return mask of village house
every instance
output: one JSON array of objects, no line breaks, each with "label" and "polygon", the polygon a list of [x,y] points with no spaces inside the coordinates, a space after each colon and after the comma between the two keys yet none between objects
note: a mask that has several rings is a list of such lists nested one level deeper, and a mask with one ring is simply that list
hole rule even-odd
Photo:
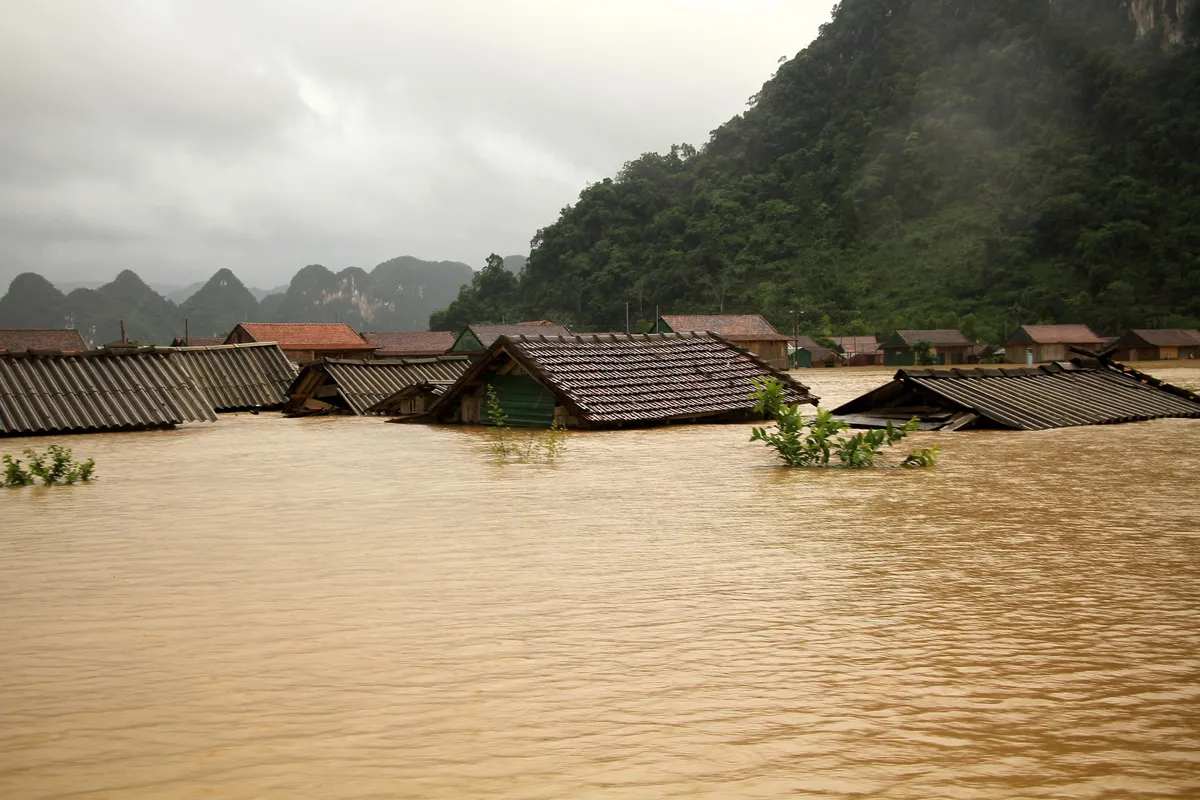
[{"label": "village house", "polygon": [[1086,324],[1061,324],[1057,325],[1027,325],[1019,327],[1005,344],[1005,362],[1029,365],[1068,360],[1073,357],[1071,347],[1077,347],[1092,351],[1102,350],[1108,341],[1093,332]]},{"label": "village house", "polygon": [[88,347],[80,333],[74,329],[1,329],[0,334],[0,352],[6,351],[14,353],[27,351],[46,352],[80,352],[87,351]]},{"label": "village house", "polygon": [[261,342],[276,342],[292,362],[305,362],[323,358],[365,359],[376,350],[377,346],[369,343],[345,323],[242,323],[237,325],[225,340],[223,344],[235,344]]},{"label": "village house", "polygon": [[848,366],[879,366],[884,364],[884,354],[875,336],[840,336],[832,337],[841,349],[843,362]]},{"label": "village house", "polygon": [[427,331],[423,332],[362,332],[363,340],[379,348],[373,353],[373,357],[382,359],[431,356],[445,354],[454,344],[456,337],[454,333],[446,331]]},{"label": "village house", "polygon": [[659,317],[656,329],[658,333],[712,332],[751,352],[776,369],[787,369],[790,337],[780,333],[760,314],[732,315],[687,315],[665,314]]},{"label": "village house", "polygon": [[794,347],[789,348],[791,359],[791,366],[795,368],[829,368],[842,366],[842,358],[835,350],[819,343],[809,336],[799,336],[794,339]]},{"label": "village house", "polygon": [[488,424],[488,395],[492,393],[511,427],[550,427],[555,421],[567,428],[616,428],[691,422],[731,422],[763,418],[753,411],[752,382],[758,378],[774,378],[783,384],[788,402],[816,404],[817,398],[791,376],[715,335],[705,333],[555,336],[532,335],[502,336],[459,379],[436,400],[421,421]]},{"label": "village house", "polygon": [[461,354],[407,359],[381,360],[349,360],[327,359],[308,364],[302,369],[286,392],[287,398],[282,410],[285,415],[296,416],[334,414],[347,414],[361,416],[388,413],[408,413],[402,409],[412,406],[401,404],[397,410],[387,406],[375,407],[408,387],[420,384],[442,387],[451,385],[463,374],[469,363],[469,355]]},{"label": "village house", "polygon": [[890,366],[911,366],[917,364],[918,356],[917,349],[921,342],[928,343],[935,363],[942,365],[963,364],[968,363],[972,350],[977,344],[956,329],[935,329],[931,330],[898,330],[882,344],[883,364]]},{"label": "village house", "polygon": [[1122,361],[1194,359],[1200,358],[1200,330],[1178,329],[1134,329],[1126,332],[1110,345],[1117,348],[1113,358]]},{"label": "village house", "polygon": [[529,334],[552,336],[569,336],[573,335],[567,327],[543,321],[510,325],[468,325],[456,338],[449,352],[464,353],[482,352],[487,349],[501,336],[518,336]]},{"label": "village house", "polygon": [[183,362],[218,413],[248,410],[272,410],[281,407],[287,398],[287,390],[296,376],[296,369],[276,343],[255,343],[231,345],[200,345],[170,349]]},{"label": "village house", "polygon": [[1085,425],[1110,424],[1173,417],[1200,418],[1200,396],[1106,359],[1078,358],[1034,367],[1002,367],[936,370],[916,368],[898,371],[893,381],[835,409],[833,413],[853,427],[882,428],[889,424],[901,425],[915,417],[923,430],[1010,429],[1031,431]]}]

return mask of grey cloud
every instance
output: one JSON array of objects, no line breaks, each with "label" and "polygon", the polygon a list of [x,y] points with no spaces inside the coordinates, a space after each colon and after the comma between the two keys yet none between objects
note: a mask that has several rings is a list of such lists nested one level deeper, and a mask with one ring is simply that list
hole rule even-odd
[{"label": "grey cloud", "polygon": [[590,182],[615,173],[624,161],[681,141],[702,142],[714,127],[738,112],[783,56],[801,50],[828,16],[832,2],[784,3],[771,0],[439,0],[110,0],[23,0],[10,7],[0,31],[0,105],[7,113],[0,135],[0,283],[29,268],[58,279],[106,279],[128,266],[152,280],[181,283],[204,278],[226,265],[252,283],[275,285],[306,263],[368,266],[401,253],[480,264],[488,251],[517,252]]}]

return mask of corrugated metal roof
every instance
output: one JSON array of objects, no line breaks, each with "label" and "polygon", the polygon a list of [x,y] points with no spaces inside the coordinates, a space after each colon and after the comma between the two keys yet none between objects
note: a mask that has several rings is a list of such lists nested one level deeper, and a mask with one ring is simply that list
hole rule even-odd
[{"label": "corrugated metal roof", "polygon": [[361,361],[328,359],[308,365],[299,374],[288,391],[289,398],[284,408],[285,413],[298,412],[320,387],[333,383],[351,411],[357,415],[375,414],[370,408],[409,385],[424,382],[452,382],[460,377],[470,362],[469,356],[461,355],[408,359]]},{"label": "corrugated metal roof", "polygon": [[664,314],[660,317],[675,333],[694,332],[710,332],[715,333],[731,341],[788,341],[789,337],[779,332],[760,314],[746,314],[688,315]]},{"label": "corrugated metal roof", "polygon": [[215,411],[179,355],[157,348],[140,348],[117,352],[100,350],[68,355],[0,355],[0,434],[11,435],[105,431],[169,426],[188,421],[216,421]]},{"label": "corrugated metal roof", "polygon": [[1095,345],[1103,344],[1106,340],[1093,332],[1086,324],[1058,324],[1056,325],[1025,325],[1018,328],[1011,341],[1015,343],[1033,342],[1039,344],[1074,344],[1078,345],[1089,344]]},{"label": "corrugated metal roof", "polygon": [[1194,347],[1200,345],[1200,331],[1184,329],[1135,329],[1129,331],[1117,339],[1116,346],[1136,346],[1138,342],[1157,347]]},{"label": "corrugated metal roof", "polygon": [[895,332],[906,345],[896,345],[885,342],[882,347],[912,346],[922,341],[927,341],[934,346],[971,346],[977,344],[956,329],[932,329],[928,330],[899,330]]},{"label": "corrugated metal roof", "polygon": [[505,352],[544,385],[563,396],[587,422],[596,426],[665,422],[674,419],[696,419],[752,410],[754,403],[750,398],[753,378],[774,377],[786,386],[789,402],[815,403],[817,399],[798,381],[717,335],[702,333],[666,334],[582,336],[530,336],[502,337],[431,409],[429,414],[450,413],[456,396],[487,381],[490,365]]},{"label": "corrugated metal roof", "polygon": [[968,411],[999,426],[1022,430],[1039,430],[1084,425],[1109,424],[1172,417],[1200,417],[1200,396],[1117,363],[1079,360],[1026,368],[927,370],[900,370],[892,382],[836,409],[834,413],[868,425],[871,418],[895,418],[901,412],[945,420],[947,411]]},{"label": "corrugated metal roof", "polygon": [[216,412],[227,412],[257,408],[268,409],[281,407],[287,399],[287,391],[298,372],[276,343],[243,344],[180,348],[175,349],[210,400]]}]

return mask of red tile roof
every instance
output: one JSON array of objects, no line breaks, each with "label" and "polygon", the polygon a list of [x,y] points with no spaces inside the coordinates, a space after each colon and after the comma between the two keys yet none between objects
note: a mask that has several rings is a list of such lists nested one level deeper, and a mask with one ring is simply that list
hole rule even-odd
[{"label": "red tile roof", "polygon": [[1039,344],[1104,344],[1107,340],[1095,334],[1087,325],[1079,324],[1063,324],[1061,325],[1026,325],[1021,328],[1028,336],[1028,341]]},{"label": "red tile roof", "polygon": [[74,329],[0,329],[0,351],[21,352],[29,350],[67,352],[80,352],[89,350],[80,333]]},{"label": "red tile roof", "polygon": [[378,357],[426,355],[437,355],[445,353],[454,344],[456,337],[454,333],[443,331],[425,332],[365,332],[361,335],[369,343],[379,347],[375,354]]},{"label": "red tile roof", "polygon": [[376,346],[367,342],[345,323],[240,323],[225,341],[232,344],[238,327],[246,332],[255,342],[276,342],[284,350],[375,350]]},{"label": "red tile roof", "polygon": [[789,341],[790,337],[779,333],[761,314],[739,315],[664,315],[660,317],[675,333],[692,332],[710,332],[715,333],[730,341]]}]

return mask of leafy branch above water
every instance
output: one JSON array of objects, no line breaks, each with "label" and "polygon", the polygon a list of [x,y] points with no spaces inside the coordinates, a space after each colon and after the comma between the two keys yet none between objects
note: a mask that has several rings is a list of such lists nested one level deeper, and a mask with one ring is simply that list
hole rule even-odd
[{"label": "leafy branch above water", "polygon": [[[830,411],[819,409],[815,419],[806,423],[801,415],[800,404],[787,404],[782,383],[772,378],[755,380],[754,387],[755,411],[768,414],[775,422],[774,428],[754,427],[750,441],[761,441],[770,448],[790,467],[828,467],[865,468],[875,466],[885,447],[892,447],[920,427],[915,418],[899,428],[889,423],[886,428],[845,435],[850,425],[834,417]],[[908,467],[928,467],[936,464],[940,447],[934,446],[911,451],[900,465]],[[836,454],[838,463],[830,463]]]},{"label": "leafy branch above water", "polygon": [[3,455],[4,473],[0,482],[4,487],[15,487],[33,485],[39,478],[44,485],[71,484],[90,481],[95,473],[95,460],[90,458],[82,462],[74,462],[71,449],[56,445],[50,445],[45,452],[38,452],[32,449],[24,449],[24,454],[28,459],[28,469],[24,466],[21,460],[8,454]]},{"label": "leafy branch above water", "polygon": [[540,435],[534,431],[529,431],[528,436],[520,440],[508,423],[508,417],[501,405],[495,389],[489,384],[486,388],[486,414],[488,423],[491,427],[491,439],[489,445],[499,461],[506,461],[512,459],[526,462],[540,460],[552,463],[565,447],[565,429],[556,417],[548,431]]}]

